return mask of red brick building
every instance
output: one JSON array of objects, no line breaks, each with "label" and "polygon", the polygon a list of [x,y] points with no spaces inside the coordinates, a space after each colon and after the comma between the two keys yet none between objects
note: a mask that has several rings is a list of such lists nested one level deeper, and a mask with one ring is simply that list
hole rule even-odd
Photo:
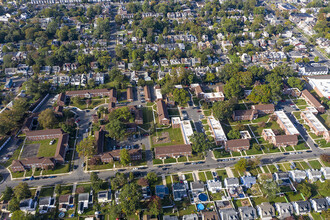
[{"label": "red brick building", "polygon": [[[100,156],[101,161],[104,163],[110,163],[114,161],[120,161],[120,151],[119,149],[117,150],[113,150],[109,152],[104,153],[101,155]],[[128,152],[132,161],[137,161],[142,159],[142,153],[140,149],[128,149]]]},{"label": "red brick building", "polygon": [[192,155],[192,149],[190,145],[176,145],[174,146],[168,146],[158,147],[154,148],[155,156],[156,159],[166,158],[169,157],[173,157],[188,156]]},{"label": "red brick building", "polygon": [[251,109],[257,110],[258,111],[258,115],[260,115],[273,114],[275,110],[274,104],[262,104],[260,105],[253,105],[252,104]]},{"label": "red brick building", "polygon": [[169,125],[170,123],[170,119],[168,115],[167,107],[164,101],[163,100],[159,100],[155,103],[157,104],[157,108],[159,123],[162,125]]},{"label": "red brick building", "polygon": [[308,104],[316,108],[320,113],[324,113],[325,111],[325,109],[323,105],[321,105],[321,104],[309,91],[305,89],[305,90],[302,91],[301,95],[305,100]]},{"label": "red brick building", "polygon": [[225,145],[225,150],[228,151],[237,151],[248,150],[250,147],[250,143],[248,139],[236,139],[232,140],[228,140]]},{"label": "red brick building", "polygon": [[233,111],[232,119],[235,121],[248,120],[253,120],[257,118],[258,116],[258,111],[253,109],[249,109],[251,110],[237,110]]}]

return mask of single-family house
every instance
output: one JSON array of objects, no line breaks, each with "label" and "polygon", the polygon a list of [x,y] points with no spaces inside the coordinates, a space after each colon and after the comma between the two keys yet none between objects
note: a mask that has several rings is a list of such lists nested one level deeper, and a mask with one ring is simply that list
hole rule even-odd
[{"label": "single-family house", "polygon": [[309,201],[294,201],[296,202],[292,202],[292,204],[296,214],[299,215],[304,215],[309,213],[310,211],[311,213],[311,206]]},{"label": "single-family house", "polygon": [[202,220],[219,220],[219,216],[218,216],[217,212],[213,211],[203,211],[202,214]]},{"label": "single-family house", "polygon": [[289,175],[292,180],[292,181],[300,183],[303,179],[304,181],[306,177],[306,172],[303,170],[291,170],[290,172],[289,170]]},{"label": "single-family house", "polygon": [[256,177],[252,176],[245,176],[241,177],[241,179],[242,185],[246,188],[251,188],[252,186],[252,185],[256,184]]},{"label": "single-family house", "polygon": [[103,203],[110,202],[112,200],[111,197],[111,190],[105,190],[107,191],[102,191],[98,192],[98,201],[99,203]]},{"label": "single-family house", "polygon": [[37,203],[37,201],[33,199],[29,198],[31,199],[27,199],[21,200],[19,206],[20,210],[26,213],[34,213],[36,209]]},{"label": "single-family house", "polygon": [[275,172],[274,175],[274,180],[278,183],[276,184],[283,185],[289,185],[290,183],[289,177],[289,173],[285,172]]},{"label": "single-family house", "polygon": [[315,212],[320,212],[328,210],[329,206],[328,201],[324,198],[319,198],[317,199],[310,199],[311,206]]},{"label": "single-family house", "polygon": [[222,188],[222,184],[220,180],[207,180],[207,186],[208,190],[212,193],[216,193],[220,191]]},{"label": "single-family house", "polygon": [[162,199],[169,195],[169,191],[168,187],[167,187],[164,185],[156,185],[155,188],[155,192],[156,196],[160,197]]},{"label": "single-family house", "polygon": [[190,214],[188,215],[184,215],[182,218],[182,220],[198,220],[199,218],[197,214]]},{"label": "single-family house", "polygon": [[239,179],[235,177],[227,177],[226,179],[225,177],[224,184],[226,188],[229,188],[238,187],[239,185]]},{"label": "single-family house", "polygon": [[290,203],[275,203],[275,207],[278,214],[278,216],[280,219],[284,219],[293,215],[294,213],[293,205]]},{"label": "single-family house", "polygon": [[187,197],[187,191],[186,187],[184,183],[174,183],[172,186],[173,195],[174,201],[181,201],[182,199]]},{"label": "single-family house", "polygon": [[39,198],[39,213],[42,214],[48,213],[51,210],[49,209],[55,208],[55,198],[49,196],[47,197],[43,197]]},{"label": "single-family house", "polygon": [[326,179],[330,179],[330,167],[321,167],[321,169],[320,169],[323,174],[324,178]]},{"label": "single-family house", "polygon": [[91,205],[93,201],[92,197],[93,196],[88,193],[80,193],[78,196],[78,213],[81,214],[84,212],[84,209],[87,209],[90,203]]},{"label": "single-family house", "polygon": [[193,182],[190,182],[190,188],[192,192],[192,193],[196,193],[197,194],[205,191],[204,184],[202,181],[197,181]]},{"label": "single-family house", "polygon": [[243,207],[239,207],[238,210],[241,220],[252,220],[257,219],[257,213],[255,208],[250,206],[241,206]]},{"label": "single-family house", "polygon": [[60,195],[59,198],[59,211],[62,212],[66,212],[69,208],[73,207],[73,199],[72,195],[68,194],[69,195]]},{"label": "single-family house", "polygon": [[219,210],[219,215],[220,213],[221,220],[238,220],[239,218],[238,213],[234,208],[231,208],[227,209],[223,209]]},{"label": "single-family house", "polygon": [[257,211],[259,215],[260,218],[264,220],[271,220],[275,215],[275,210],[273,206],[268,202],[264,202],[259,205],[257,205]]},{"label": "single-family house", "polygon": [[310,181],[314,182],[322,178],[322,172],[319,170],[314,169],[310,169],[308,170],[307,171],[307,177]]}]

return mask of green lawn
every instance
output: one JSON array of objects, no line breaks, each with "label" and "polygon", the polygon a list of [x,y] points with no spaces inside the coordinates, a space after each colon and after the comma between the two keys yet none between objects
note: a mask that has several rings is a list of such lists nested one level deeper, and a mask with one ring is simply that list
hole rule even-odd
[{"label": "green lawn", "polygon": [[[184,144],[183,138],[181,133],[181,129],[179,128],[168,128],[160,131],[160,130],[154,133],[151,137],[152,147],[169,146],[173,145],[177,145]],[[170,140],[170,142],[166,143],[161,143],[159,144],[155,143],[153,139],[158,135],[160,136],[163,132],[168,132]]]},{"label": "green lawn", "polygon": [[290,166],[292,165],[289,163],[283,163],[283,165],[287,171],[292,170]]},{"label": "green lawn", "polygon": [[54,191],[54,187],[43,187],[42,189],[41,187],[40,196],[40,197],[53,196]]},{"label": "green lawn", "polygon": [[285,197],[282,197],[278,196],[273,199],[274,200],[269,201],[268,198],[264,197],[255,197],[251,198],[251,200],[254,206],[260,205],[261,203],[266,202],[276,203],[277,202],[286,202]]},{"label": "green lawn", "polygon": [[207,180],[213,180],[214,179],[212,174],[211,171],[207,171],[205,172]]},{"label": "green lawn", "polygon": [[262,154],[263,153],[262,150],[250,149],[246,151],[245,151],[247,155],[251,155]]},{"label": "green lawn", "polygon": [[285,147],[285,150],[289,152],[291,151],[295,151],[294,150],[292,146],[289,146]]},{"label": "green lawn", "polygon": [[309,148],[304,141],[301,141],[297,143],[299,144],[293,147],[297,150],[302,150],[309,149]]},{"label": "green lawn", "polygon": [[230,153],[226,151],[221,149],[222,150],[218,149],[215,149],[217,150],[213,150],[214,157],[216,158],[220,158],[231,157]]},{"label": "green lawn", "polygon": [[33,141],[29,141],[25,143],[25,145],[32,144],[40,144],[37,156],[40,157],[53,157],[55,154],[57,146],[58,139],[55,139],[54,143],[51,146],[50,143],[52,139],[47,139],[45,140]]},{"label": "green lawn", "polygon": [[322,139],[318,140],[316,140],[316,142],[320,148],[326,148],[330,147],[330,142],[328,143],[327,144],[326,140]]},{"label": "green lawn", "polygon": [[241,156],[241,153],[239,152],[233,151],[231,152],[233,157],[240,156]]},{"label": "green lawn", "polygon": [[268,167],[271,173],[273,173],[278,172],[277,167],[276,169],[275,165],[268,165]]},{"label": "green lawn", "polygon": [[309,165],[304,161],[300,161],[300,163],[304,170],[309,169],[310,169]]},{"label": "green lawn", "polygon": [[293,102],[298,106],[307,106],[307,104],[305,100],[303,99],[294,99]]},{"label": "green lawn", "polygon": [[187,161],[187,157],[185,156],[178,158],[178,162],[186,162]]},{"label": "green lawn", "polygon": [[289,201],[290,202],[304,200],[300,193],[288,192],[286,193],[285,193],[287,197],[287,198]]},{"label": "green lawn", "polygon": [[[196,208],[195,205],[189,205],[185,208],[183,208],[179,210],[179,214],[180,216],[187,215],[191,214],[196,212]],[[181,205],[180,207],[182,207]]]},{"label": "green lawn", "polygon": [[231,169],[234,176],[235,177],[239,177],[240,175],[237,170],[233,169]]},{"label": "green lawn", "polygon": [[67,185],[69,186],[61,186],[61,195],[65,195],[70,194],[72,193],[73,187],[72,185]]},{"label": "green lawn", "polygon": [[113,163],[103,163],[105,164],[93,165],[88,165],[88,170],[99,170],[108,169],[112,169],[114,165]]},{"label": "green lawn", "polygon": [[200,172],[198,173],[199,179],[200,180],[204,182],[206,182],[206,177],[204,172]]},{"label": "green lawn", "polygon": [[153,117],[152,108],[148,107],[144,107],[146,108],[142,108],[143,118],[143,128],[148,130],[153,122]]},{"label": "green lawn", "polygon": [[265,124],[267,125],[265,127],[261,127],[257,125],[250,125],[250,127],[255,135],[256,136],[261,136],[262,130],[265,129],[270,128],[274,130],[276,129],[277,130],[281,130],[281,129],[277,123],[276,121],[269,121],[269,122]]},{"label": "green lawn", "polygon": [[204,153],[200,153],[198,154],[193,154],[193,155],[188,157],[188,160],[191,161],[195,161],[204,160],[205,158],[203,154]]},{"label": "green lawn", "polygon": [[44,170],[42,174],[44,175],[48,175],[57,174],[70,172],[69,171],[70,164],[65,164],[63,165],[57,165],[54,170]]},{"label": "green lawn", "polygon": [[15,178],[22,178],[24,176],[24,172],[10,172],[12,173],[12,177]]},{"label": "green lawn", "polygon": [[166,183],[167,185],[172,184],[171,176],[166,176],[165,180],[166,178]]},{"label": "green lawn", "polygon": [[278,165],[280,169],[280,170],[285,171],[285,166],[284,168],[283,164],[278,164]]},{"label": "green lawn", "polygon": [[222,191],[215,193],[209,193],[210,197],[210,199],[214,201],[218,200],[222,200],[222,196],[224,196],[224,192]]},{"label": "green lawn", "polygon": [[308,162],[311,166],[313,169],[320,169],[322,166],[318,160],[310,160],[312,161],[308,161]]},{"label": "green lawn", "polygon": [[91,186],[91,184],[79,184],[76,186],[76,190],[80,188],[83,188],[84,189],[84,193],[86,193],[90,192]]},{"label": "green lawn", "polygon": [[153,164],[155,165],[159,164],[163,164],[163,161],[160,159],[153,159]]},{"label": "green lawn", "polygon": [[25,177],[29,177],[32,176],[32,169],[31,169],[27,171],[26,170]]},{"label": "green lawn", "polygon": [[36,169],[34,173],[34,176],[40,176],[41,170],[42,169]]},{"label": "green lawn", "polygon": [[189,182],[193,182],[194,181],[192,173],[186,173],[188,174],[184,174],[187,181]]},{"label": "green lawn", "polygon": [[257,176],[258,174],[258,170],[256,169],[250,169],[249,171],[253,176]]},{"label": "green lawn", "polygon": [[225,181],[223,180],[228,177],[226,170],[217,170],[217,173],[221,181]]},{"label": "green lawn", "polygon": [[267,122],[268,118],[269,120],[269,115],[266,115],[264,116],[256,118],[258,119],[252,120],[252,123]]},{"label": "green lawn", "polygon": [[176,163],[176,159],[174,158],[168,158],[164,160],[165,165],[167,163]]},{"label": "green lawn", "polygon": [[314,220],[323,220],[322,216],[321,218],[321,213],[312,212],[311,214]]},{"label": "green lawn", "polygon": [[270,171],[267,166],[262,166],[264,171],[266,172],[264,173],[270,173]]},{"label": "green lawn", "polygon": [[305,170],[303,168],[299,162],[295,162],[296,168],[300,170]]},{"label": "green lawn", "polygon": [[277,153],[282,151],[277,147],[272,147],[274,148],[269,148],[269,151],[268,149],[264,149],[264,152],[267,153]]},{"label": "green lawn", "polygon": [[300,112],[293,112],[294,116],[298,119],[297,120],[301,119],[300,113],[301,114]]},{"label": "green lawn", "polygon": [[171,117],[172,115],[175,116],[179,116],[180,114],[178,109],[176,108],[168,108],[168,113]]}]

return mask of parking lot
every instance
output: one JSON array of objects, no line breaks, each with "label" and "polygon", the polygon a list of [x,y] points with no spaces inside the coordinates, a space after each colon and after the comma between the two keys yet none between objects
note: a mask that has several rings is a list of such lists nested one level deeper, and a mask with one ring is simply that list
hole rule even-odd
[{"label": "parking lot", "polygon": [[37,156],[40,145],[41,144],[28,144],[26,145],[25,145],[20,157],[21,158],[26,158],[35,157]]}]

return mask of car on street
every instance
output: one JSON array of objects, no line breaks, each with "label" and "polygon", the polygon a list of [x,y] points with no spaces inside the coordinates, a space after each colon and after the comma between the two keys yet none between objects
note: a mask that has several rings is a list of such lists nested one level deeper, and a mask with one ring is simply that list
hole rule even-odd
[{"label": "car on street", "polygon": [[168,169],[169,168],[164,167],[166,168],[162,168],[163,171],[164,169],[164,171]]},{"label": "car on street", "polygon": [[189,162],[185,163],[183,164],[185,165],[190,165],[192,163],[187,163]]},{"label": "car on street", "polygon": [[312,150],[308,150],[305,152],[310,153],[312,152]]},{"label": "car on street", "polygon": [[51,176],[48,178],[56,178],[58,176]]}]

